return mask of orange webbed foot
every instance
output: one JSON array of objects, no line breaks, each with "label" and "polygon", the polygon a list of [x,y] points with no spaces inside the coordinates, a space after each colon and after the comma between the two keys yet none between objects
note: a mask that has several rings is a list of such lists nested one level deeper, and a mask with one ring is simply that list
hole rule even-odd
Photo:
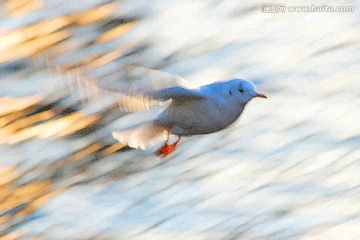
[{"label": "orange webbed foot", "polygon": [[160,148],[160,149],[155,152],[155,155],[161,158],[164,158],[165,157],[174,151],[177,145],[180,140],[180,136],[177,141],[172,144],[165,143],[165,145]]}]

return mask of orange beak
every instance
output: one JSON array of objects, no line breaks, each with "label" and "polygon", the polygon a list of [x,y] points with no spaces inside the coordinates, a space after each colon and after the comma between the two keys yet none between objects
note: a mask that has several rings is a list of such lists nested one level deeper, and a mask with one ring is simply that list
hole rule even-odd
[{"label": "orange beak", "polygon": [[267,98],[264,94],[260,93],[259,92],[256,96],[255,94],[255,97],[266,98]]}]

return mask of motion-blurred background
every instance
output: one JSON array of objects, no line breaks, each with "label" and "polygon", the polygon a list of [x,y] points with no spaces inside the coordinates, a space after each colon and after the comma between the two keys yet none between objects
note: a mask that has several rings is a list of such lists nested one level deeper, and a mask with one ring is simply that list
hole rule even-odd
[{"label": "motion-blurred background", "polygon": [[[122,0],[117,1],[91,0],[84,1],[56,0],[1,0],[0,6],[0,239],[360,239],[360,31],[360,4],[356,1],[258,1]],[[134,64],[181,75],[190,81],[199,84],[238,77],[254,81],[270,99],[252,101],[239,122],[235,126],[215,134],[185,139],[174,153],[164,160],[157,159],[152,153],[123,147],[112,138],[111,132],[149,118],[152,113],[125,114],[117,110],[116,102],[99,100],[87,103],[81,91],[74,90],[70,80],[79,75],[101,80],[122,68],[126,64]],[[353,12],[263,12],[265,4],[349,6],[355,7]]]}]

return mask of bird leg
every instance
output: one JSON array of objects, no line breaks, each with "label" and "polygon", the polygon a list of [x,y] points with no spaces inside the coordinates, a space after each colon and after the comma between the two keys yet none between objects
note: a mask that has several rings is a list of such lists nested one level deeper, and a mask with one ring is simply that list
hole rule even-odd
[{"label": "bird leg", "polygon": [[167,140],[165,144],[165,145],[160,148],[160,149],[155,152],[155,155],[161,158],[163,158],[167,156],[169,154],[174,151],[177,145],[181,138],[179,135],[177,141],[172,144],[168,144],[169,136],[169,132],[168,134]]}]

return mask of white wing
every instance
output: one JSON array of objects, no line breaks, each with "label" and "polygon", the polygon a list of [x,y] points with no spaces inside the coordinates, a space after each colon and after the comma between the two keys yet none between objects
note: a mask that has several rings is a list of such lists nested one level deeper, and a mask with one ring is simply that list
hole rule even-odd
[{"label": "white wing", "polygon": [[129,112],[144,111],[148,111],[153,105],[158,105],[171,99],[173,101],[182,101],[186,99],[202,98],[204,96],[195,89],[193,84],[181,77],[177,75],[155,70],[129,65],[127,65],[122,69],[106,76],[96,81],[86,80],[82,78],[78,78],[78,86],[85,86],[91,90],[86,92],[93,92],[94,90],[101,94],[111,95],[116,97],[120,110]]}]

